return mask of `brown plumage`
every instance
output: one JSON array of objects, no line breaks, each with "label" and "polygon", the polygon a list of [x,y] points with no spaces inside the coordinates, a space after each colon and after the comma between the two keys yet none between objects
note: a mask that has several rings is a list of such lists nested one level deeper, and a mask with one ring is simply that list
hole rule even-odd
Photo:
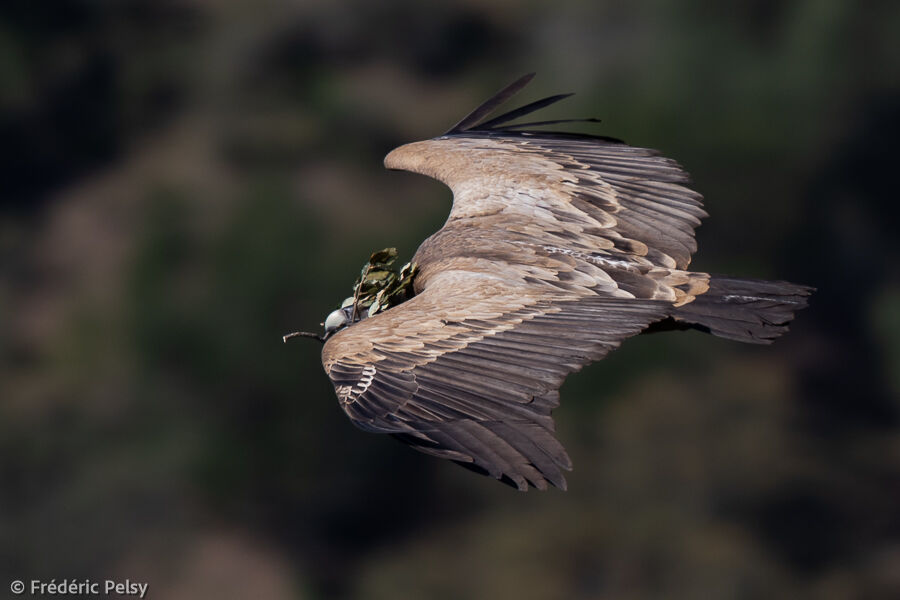
[{"label": "brown plumage", "polygon": [[565,489],[563,471],[571,469],[570,459],[555,436],[551,412],[559,403],[559,389],[566,376],[612,351],[627,337],[652,329],[696,328],[739,341],[767,344],[786,331],[794,312],[804,307],[811,288],[788,283],[726,278],[686,270],[696,246],[693,233],[704,213],[700,195],[687,187],[687,175],[676,162],[648,149],[632,147],[611,138],[546,132],[504,124],[564,97],[554,96],[478,125],[491,111],[530,81],[530,74],[500,92],[443,136],[402,146],[387,154],[385,166],[432,176],[451,187],[455,199],[446,225],[422,244],[413,259],[419,269],[414,281],[416,296],[398,306],[345,327],[327,340],[323,350],[324,367],[335,386],[339,402],[354,424],[367,431],[390,434],[426,453],[447,458],[526,490],[529,484],[544,490],[548,483]]}]

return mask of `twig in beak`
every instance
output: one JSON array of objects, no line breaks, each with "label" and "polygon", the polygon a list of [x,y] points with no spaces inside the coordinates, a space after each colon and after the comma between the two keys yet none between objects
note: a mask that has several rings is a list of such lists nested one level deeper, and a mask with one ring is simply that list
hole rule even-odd
[{"label": "twig in beak", "polygon": [[372,267],[372,263],[367,264],[361,277],[359,287],[358,285],[356,289],[354,295],[353,307],[350,319],[350,324],[355,323],[358,309],[358,303],[361,290],[365,282],[365,279],[369,273]]},{"label": "twig in beak", "polygon": [[283,342],[286,343],[290,339],[296,337],[307,337],[314,338],[323,343],[325,340],[324,336],[320,335],[316,333],[308,332],[302,332],[298,331],[287,334],[283,336]]}]

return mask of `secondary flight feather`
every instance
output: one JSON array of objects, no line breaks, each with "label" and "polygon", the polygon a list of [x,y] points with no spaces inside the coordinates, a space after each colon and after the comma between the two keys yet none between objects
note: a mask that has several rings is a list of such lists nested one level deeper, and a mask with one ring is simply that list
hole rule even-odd
[{"label": "secondary flight feather", "polygon": [[422,243],[409,265],[398,275],[390,270],[391,259],[377,252],[359,279],[354,296],[326,319],[322,359],[341,406],[354,424],[366,431],[389,434],[423,452],[451,460],[523,489],[567,486],[563,473],[573,465],[555,435],[551,412],[559,405],[559,389],[566,376],[603,357],[627,338],[648,330],[693,328],[738,341],[767,344],[786,331],[794,312],[805,307],[811,288],[795,284],[716,276],[687,269],[696,247],[693,231],[705,215],[701,195],[687,187],[688,176],[675,161],[612,138],[542,131],[537,127],[566,121],[509,124],[568,95],[550,96],[486,121],[492,112],[524,87],[534,75],[527,75],[500,91],[440,137],[401,146],[386,155],[385,166],[428,175],[450,186],[454,200],[446,225]]}]

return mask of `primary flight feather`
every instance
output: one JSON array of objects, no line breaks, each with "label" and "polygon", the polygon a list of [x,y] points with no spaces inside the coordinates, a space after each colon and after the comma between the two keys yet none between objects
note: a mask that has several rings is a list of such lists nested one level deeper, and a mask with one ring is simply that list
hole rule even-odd
[{"label": "primary flight feather", "polygon": [[789,283],[722,277],[687,270],[695,246],[694,229],[705,215],[700,194],[686,187],[688,176],[677,163],[649,149],[633,147],[611,138],[540,131],[533,128],[558,121],[513,125],[507,123],[566,96],[545,98],[490,120],[483,120],[532,79],[529,74],[505,88],[440,137],[399,147],[386,155],[385,166],[424,174],[444,182],[454,193],[448,222],[420,246],[404,275],[412,289],[398,305],[378,304],[369,312],[359,307],[361,279],[354,299],[327,319],[322,359],[341,406],[354,424],[366,431],[389,434],[421,451],[460,463],[520,488],[566,487],[563,472],[572,468],[569,456],[556,438],[551,413],[559,402],[559,388],[567,375],[604,356],[629,337],[647,330],[694,328],[739,341],[767,344],[786,331],[795,311],[805,307],[811,288]]}]

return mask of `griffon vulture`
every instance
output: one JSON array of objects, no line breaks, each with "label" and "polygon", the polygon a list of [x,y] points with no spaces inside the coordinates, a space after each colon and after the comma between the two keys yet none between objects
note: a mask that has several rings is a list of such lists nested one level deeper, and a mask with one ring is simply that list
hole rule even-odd
[{"label": "griffon vulture", "polygon": [[688,175],[676,162],[650,149],[633,147],[612,138],[538,130],[559,120],[514,125],[509,122],[566,97],[545,98],[487,121],[488,115],[528,83],[529,74],[499,92],[442,136],[397,147],[384,158],[385,167],[428,175],[448,185],[453,193],[452,209],[444,226],[421,244],[413,259],[412,297],[386,310],[365,312],[352,303],[328,316],[321,359],[344,411],[355,425],[369,432],[389,434],[422,452],[457,462],[522,489],[567,486],[563,472],[571,469],[571,460],[555,435],[551,411],[559,405],[559,389],[567,375],[603,358],[626,338],[648,330],[693,328],[736,341],[767,344],[785,332],[796,311],[805,307],[812,288],[790,283],[718,276],[687,270],[696,246],[694,230],[705,215],[700,194],[687,187]]}]

